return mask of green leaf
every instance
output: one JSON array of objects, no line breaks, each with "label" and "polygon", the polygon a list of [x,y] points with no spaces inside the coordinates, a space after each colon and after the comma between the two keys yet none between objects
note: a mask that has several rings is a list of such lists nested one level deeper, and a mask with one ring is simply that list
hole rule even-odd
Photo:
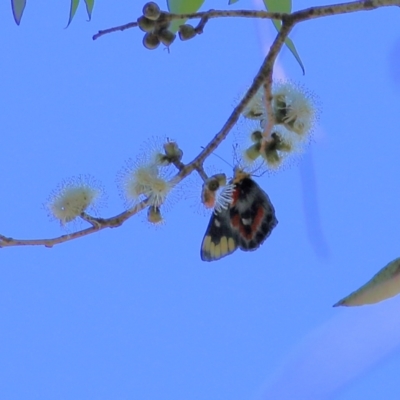
[{"label": "green leaf", "polygon": [[292,4],[291,0],[263,0],[265,5],[266,9],[271,12],[286,13],[291,13],[292,8]]},{"label": "green leaf", "polygon": [[67,28],[69,26],[72,21],[73,18],[76,12],[77,8],[79,4],[79,0],[71,0],[70,10],[69,19],[67,24]]},{"label": "green leaf", "polygon": [[341,306],[358,306],[368,304],[373,304],[392,297],[400,293],[400,258],[397,258],[388,264],[377,273],[372,279],[355,291],[335,304],[334,307]]},{"label": "green leaf", "polygon": [[229,0],[228,4],[230,5],[235,3],[239,1],[240,0]]},{"label": "green leaf", "polygon": [[20,23],[26,4],[26,0],[11,0],[12,10],[14,19],[17,25],[20,25]]},{"label": "green leaf", "polygon": [[94,4],[94,0],[85,0],[86,10],[89,18],[89,22],[91,20],[91,16]]},{"label": "green leaf", "polygon": [[[183,13],[194,13],[198,11],[204,2],[204,0],[167,0],[167,6],[169,12],[178,14]],[[184,24],[186,20],[183,19],[179,20],[172,21],[170,28],[171,32],[177,32],[180,25]]]},{"label": "green leaf", "polygon": [[[265,5],[266,9],[271,12],[287,13],[291,13],[292,8],[292,4],[291,0],[263,0]],[[285,41],[286,46],[287,46],[299,64],[302,70],[303,74],[305,74],[305,69],[303,64],[293,42],[288,36]],[[274,20],[272,22],[279,33],[281,26],[281,20]]]}]

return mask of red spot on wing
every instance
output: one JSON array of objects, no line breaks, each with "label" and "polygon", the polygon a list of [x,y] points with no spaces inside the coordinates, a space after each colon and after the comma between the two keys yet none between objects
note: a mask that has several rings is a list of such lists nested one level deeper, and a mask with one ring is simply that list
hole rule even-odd
[{"label": "red spot on wing", "polygon": [[260,226],[265,216],[265,212],[264,208],[260,206],[257,211],[256,215],[253,221],[252,228],[252,232],[256,232]]},{"label": "red spot on wing", "polygon": [[241,225],[239,214],[238,213],[234,215],[231,219],[231,225],[236,228],[239,229],[240,229],[240,225]]},{"label": "red spot on wing", "polygon": [[265,210],[261,207],[259,207],[252,223],[250,231],[247,228],[247,231],[245,227],[239,219],[239,231],[242,236],[247,240],[252,240],[258,231],[259,228],[264,218],[265,214]]}]

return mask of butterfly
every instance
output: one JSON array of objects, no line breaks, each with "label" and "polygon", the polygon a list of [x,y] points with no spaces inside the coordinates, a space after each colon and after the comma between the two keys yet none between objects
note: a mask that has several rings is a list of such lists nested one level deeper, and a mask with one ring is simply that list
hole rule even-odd
[{"label": "butterfly", "polygon": [[232,253],[238,248],[244,251],[249,251],[257,249],[271,233],[278,222],[276,218],[274,208],[268,196],[252,178],[249,173],[244,172],[242,169],[236,168],[231,184],[233,184],[232,198],[229,204],[225,207],[220,207],[215,209],[209,223],[201,245],[201,259],[204,261],[215,261]]}]

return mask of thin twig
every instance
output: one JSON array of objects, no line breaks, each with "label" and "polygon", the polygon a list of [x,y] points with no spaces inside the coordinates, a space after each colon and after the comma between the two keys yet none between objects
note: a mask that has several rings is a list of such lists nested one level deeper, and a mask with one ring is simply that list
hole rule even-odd
[{"label": "thin twig", "polygon": [[205,26],[209,19],[209,16],[207,15],[205,16],[203,16],[198,24],[194,29],[197,34],[202,34]]},{"label": "thin twig", "polygon": [[127,29],[133,28],[138,26],[138,23],[136,22],[131,22],[123,25],[110,28],[102,30],[100,30],[97,34],[93,35],[92,39],[95,40],[104,35],[115,32],[119,31],[123,31]]},{"label": "thin twig", "polygon": [[275,116],[273,111],[272,102],[273,98],[272,93],[272,73],[271,76],[271,82],[268,78],[264,83],[264,100],[266,108],[267,114],[267,123],[265,127],[263,132],[263,136],[264,140],[263,143],[270,138],[272,131],[272,129],[275,124]]},{"label": "thin twig", "polygon": [[204,182],[207,181],[208,177],[205,171],[204,170],[202,165],[196,167],[196,170],[199,175]]},{"label": "thin twig", "polygon": [[104,223],[104,219],[102,218],[98,218],[91,216],[84,212],[82,212],[80,216],[81,219],[89,223],[95,228],[100,228]]}]

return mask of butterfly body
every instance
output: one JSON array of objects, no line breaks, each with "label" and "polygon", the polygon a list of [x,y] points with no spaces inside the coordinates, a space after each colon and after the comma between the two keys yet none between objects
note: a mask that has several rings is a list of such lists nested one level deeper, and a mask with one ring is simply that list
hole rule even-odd
[{"label": "butterfly body", "polygon": [[275,216],[275,210],[268,196],[250,176],[249,174],[237,169],[232,182],[234,186],[231,203],[226,208],[222,208],[215,210],[211,218],[204,237],[201,248],[201,257],[203,261],[214,261],[232,253],[238,248],[244,251],[249,251],[257,249],[265,240],[270,234],[278,222]]}]

